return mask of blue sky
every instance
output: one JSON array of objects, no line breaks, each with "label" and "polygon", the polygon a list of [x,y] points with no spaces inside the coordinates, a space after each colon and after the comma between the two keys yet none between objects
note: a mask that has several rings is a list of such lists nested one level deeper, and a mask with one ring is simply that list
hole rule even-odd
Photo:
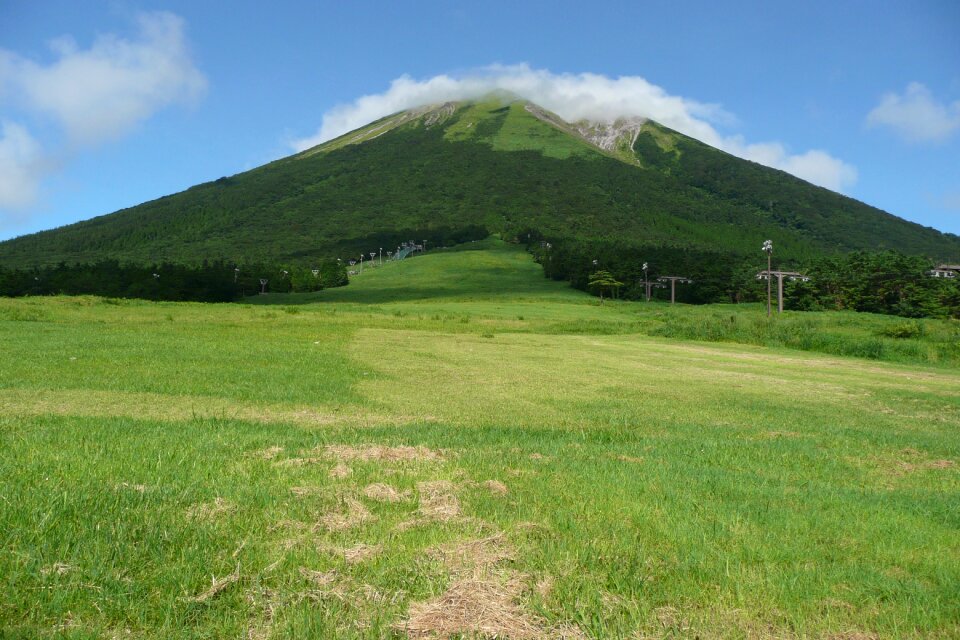
[{"label": "blue sky", "polygon": [[960,233],[960,3],[953,0],[898,2],[487,2],[197,2],[0,0],[0,240],[104,214],[258,165],[417,101],[456,97],[504,85],[567,117],[648,116],[744,157],[782,168],[905,218],[952,233]]}]

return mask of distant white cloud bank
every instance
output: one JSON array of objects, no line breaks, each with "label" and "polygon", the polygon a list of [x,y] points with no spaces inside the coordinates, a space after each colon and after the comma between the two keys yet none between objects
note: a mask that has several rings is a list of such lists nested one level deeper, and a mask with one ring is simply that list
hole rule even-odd
[{"label": "distant white cloud bank", "polygon": [[63,135],[53,148],[43,149],[24,124],[5,118],[0,123],[0,209],[16,210],[28,207],[36,201],[40,183],[50,169],[59,163],[52,158],[63,158],[83,149],[119,139],[162,108],[175,103],[189,103],[198,99],[206,89],[206,78],[191,62],[181,17],[165,12],[141,13],[137,19],[137,36],[131,40],[109,34],[99,36],[88,49],[81,49],[70,36],[60,37],[48,43],[55,60],[45,65],[23,57],[14,52],[0,49],[0,108],[20,110],[21,115],[32,120],[52,122]]},{"label": "distant white cloud bank", "polygon": [[722,135],[715,127],[736,123],[736,118],[717,105],[674,95],[638,76],[623,76],[615,78],[593,73],[555,73],[522,65],[493,65],[458,76],[440,75],[424,80],[417,80],[405,75],[394,80],[385,92],[361,97],[351,103],[335,107],[324,114],[320,128],[314,135],[293,141],[291,145],[296,151],[304,150],[360,127],[372,121],[399,111],[431,103],[475,98],[496,90],[509,91],[556,113],[567,121],[587,120],[612,121],[620,117],[637,116],[646,117],[734,155],[782,170],[829,189],[840,192],[856,183],[858,173],[854,167],[822,150],[810,150],[798,155],[792,153],[780,142],[747,143],[741,136]]},{"label": "distant white cloud bank", "polygon": [[911,143],[943,143],[960,129],[960,100],[948,105],[935,99],[929,89],[920,82],[911,82],[902,95],[892,92],[883,95],[880,103],[867,114],[866,123],[868,127],[885,127],[891,129],[904,140]]}]

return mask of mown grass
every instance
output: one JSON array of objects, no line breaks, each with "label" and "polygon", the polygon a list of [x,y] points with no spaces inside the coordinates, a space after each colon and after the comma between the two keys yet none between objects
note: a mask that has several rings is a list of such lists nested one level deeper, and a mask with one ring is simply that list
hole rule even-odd
[{"label": "mown grass", "polygon": [[[945,357],[932,367],[920,355],[883,350],[878,361],[791,350],[776,328],[806,322],[839,340],[914,340],[928,348],[949,342],[952,324],[923,322],[923,334],[904,339],[879,335],[898,319],[793,313],[768,324],[760,308],[696,308],[621,303],[607,305],[544,279],[523,254],[499,245],[481,243],[367,271],[347,288],[308,296],[265,296],[248,305],[163,304],[80,298],[0,300],[0,327],[5,347],[0,367],[0,637],[137,638],[400,638],[417,604],[441,597],[466,575],[500,585],[519,579],[516,607],[543,637],[858,638],[942,638],[960,636],[960,375]],[[434,457],[385,460],[350,457],[341,446],[428,447]],[[472,547],[464,567],[450,560],[444,546],[479,540],[496,547],[493,561]],[[449,519],[428,516],[432,488],[423,482],[446,482],[442,498],[459,506]],[[405,497],[381,503],[363,493],[373,483],[389,484]],[[366,560],[347,562],[359,543],[375,549]]]}]

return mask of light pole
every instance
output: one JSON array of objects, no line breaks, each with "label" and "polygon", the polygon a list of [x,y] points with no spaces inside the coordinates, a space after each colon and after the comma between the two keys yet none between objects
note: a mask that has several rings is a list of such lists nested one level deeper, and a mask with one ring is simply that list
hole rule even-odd
[{"label": "light pole", "polygon": [[238,273],[239,275],[240,269],[237,267],[235,267],[234,272],[234,283],[236,283],[238,278]]},{"label": "light pole", "polygon": [[362,275],[363,267],[363,262],[364,256],[361,252],[360,259],[360,266],[359,271]]},{"label": "light pole", "polygon": [[650,302],[651,294],[650,285],[648,277],[648,263],[644,262],[642,265],[642,271],[644,272],[644,276],[645,292],[646,302]]},{"label": "light pole", "polygon": [[772,240],[765,240],[762,247],[762,251],[766,253],[768,257],[768,265],[767,274],[768,290],[767,313],[768,318],[771,317],[772,289],[772,280],[770,276],[770,273],[772,269],[772,257],[773,245]]},{"label": "light pole", "polygon": [[381,246],[379,249],[379,261],[381,267],[383,263],[382,258],[383,249]]}]

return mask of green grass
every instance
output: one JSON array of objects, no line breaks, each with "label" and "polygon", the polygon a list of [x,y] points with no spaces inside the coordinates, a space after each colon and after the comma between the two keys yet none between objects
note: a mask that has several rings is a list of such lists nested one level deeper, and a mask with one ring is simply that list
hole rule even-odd
[{"label": "green grass", "polygon": [[[266,295],[241,305],[163,304],[83,298],[0,300],[0,448],[0,637],[135,638],[396,638],[416,605],[440,597],[467,574],[496,585],[519,579],[515,614],[548,636],[575,629],[588,638],[943,638],[960,636],[960,435],[960,373],[946,359],[932,365],[884,347],[879,361],[785,348],[802,327],[847,345],[872,338],[939,349],[954,338],[954,324],[929,322],[905,339],[884,335],[897,319],[839,314],[789,314],[768,324],[760,307],[692,307],[605,303],[541,278],[538,267],[516,249],[489,240],[364,271],[349,287],[301,296]],[[359,460],[329,446],[425,446],[439,456],[429,460]],[[445,522],[423,516],[436,480],[448,505],[455,498],[460,515]],[[450,559],[449,545],[485,539],[501,560],[484,562],[476,546],[463,563]],[[363,493],[372,483],[389,484],[407,497],[380,503]],[[357,515],[357,503],[370,513],[350,527],[331,526],[330,514]],[[379,552],[350,564],[342,551],[363,543]],[[346,477],[330,477],[338,463],[352,470]],[[204,598],[214,576],[224,588]],[[483,483],[503,482],[504,496]]]}]

